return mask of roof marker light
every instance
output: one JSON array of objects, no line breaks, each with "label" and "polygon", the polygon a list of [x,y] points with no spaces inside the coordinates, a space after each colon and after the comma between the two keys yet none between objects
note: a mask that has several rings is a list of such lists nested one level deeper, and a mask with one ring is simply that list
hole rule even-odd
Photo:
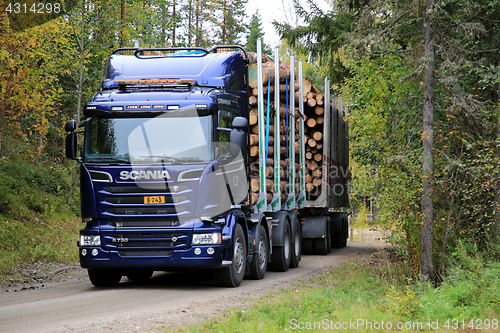
[{"label": "roof marker light", "polygon": [[122,111],[124,110],[123,106],[112,106],[111,109],[113,111]]},{"label": "roof marker light", "polygon": [[178,110],[180,108],[179,105],[168,105],[167,108],[167,110]]}]

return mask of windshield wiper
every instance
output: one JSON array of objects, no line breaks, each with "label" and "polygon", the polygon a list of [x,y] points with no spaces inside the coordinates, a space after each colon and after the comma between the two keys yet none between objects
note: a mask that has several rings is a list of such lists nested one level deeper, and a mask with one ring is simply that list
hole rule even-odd
[{"label": "windshield wiper", "polygon": [[160,158],[162,159],[164,158],[173,160],[179,162],[183,163],[187,163],[188,162],[184,159],[186,158],[178,158],[170,156],[164,155],[147,155],[143,156],[138,156],[141,157]]}]

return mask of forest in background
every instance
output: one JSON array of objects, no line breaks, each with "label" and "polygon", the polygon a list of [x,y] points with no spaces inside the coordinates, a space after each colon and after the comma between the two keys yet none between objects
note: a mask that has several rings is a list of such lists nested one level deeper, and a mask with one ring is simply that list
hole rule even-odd
[{"label": "forest in background", "polygon": [[[499,259],[500,195],[499,142],[500,86],[500,2],[496,0],[397,0],[366,0],[332,1],[332,9],[324,12],[312,1],[308,0],[304,6],[295,0],[296,10],[305,23],[297,27],[287,24],[276,24],[277,29],[290,45],[308,53],[327,66],[335,86],[331,87],[346,98],[350,107],[349,114],[352,184],[351,205],[363,208],[370,198],[378,209],[377,224],[388,229],[390,242],[396,245],[405,258],[411,276],[418,276],[421,270],[422,232],[425,222],[423,191],[429,190],[432,213],[433,234],[432,243],[433,274],[438,282],[446,273],[446,268],[456,260],[457,248],[464,248],[470,253],[482,253],[495,260]],[[430,158],[433,162],[433,170],[426,175],[423,171],[424,142],[430,131],[424,131],[424,92],[428,89],[427,76],[429,72],[434,76],[432,92],[433,116],[433,144]],[[433,52],[427,53],[429,24],[433,26]]]},{"label": "forest in background", "polygon": [[[78,220],[78,190],[72,200],[74,164],[64,159],[64,122],[77,117],[82,106],[98,90],[105,59],[116,48],[133,46],[136,40],[141,47],[209,46],[225,44],[246,44],[251,51],[257,37],[263,37],[257,14],[249,20],[244,10],[246,0],[185,0],[119,1],[71,1],[65,13],[40,24],[18,29],[4,10],[8,1],[1,1],[0,34],[0,250],[9,254],[0,259],[0,266],[8,267],[23,260],[65,260],[76,257],[73,235],[81,226]],[[341,2],[330,0],[331,10],[323,11],[312,0],[294,4],[300,23],[275,23],[287,52],[295,52],[308,62],[304,75],[320,82],[322,75],[328,73],[333,83],[331,89],[348,100],[351,143],[351,208],[363,209],[370,198],[378,209],[377,223],[390,231],[389,239],[406,259],[410,273],[417,276],[420,269],[420,237],[422,221],[422,112],[426,61],[424,55],[425,1],[350,0]],[[500,213],[499,127],[500,97],[500,4],[499,0],[437,0],[432,8],[435,20],[434,166],[433,179],[434,266],[437,276],[443,276],[460,245],[472,253],[479,251],[497,259],[500,252],[498,241]]]},{"label": "forest in background", "polygon": [[136,42],[142,47],[208,47],[225,44],[255,44],[256,39],[263,36],[259,13],[245,13],[246,0],[157,0],[149,1],[133,0],[61,1],[64,5],[59,15],[41,15],[28,12],[36,1],[27,1],[27,15],[15,14],[16,7],[9,1],[0,0],[0,253],[0,275],[8,272],[14,265],[37,261],[77,261],[76,240],[81,225],[79,217],[79,193],[75,163],[64,158],[64,125],[68,119],[77,119],[84,104],[98,91],[106,59],[113,50],[120,47],[134,47]]}]

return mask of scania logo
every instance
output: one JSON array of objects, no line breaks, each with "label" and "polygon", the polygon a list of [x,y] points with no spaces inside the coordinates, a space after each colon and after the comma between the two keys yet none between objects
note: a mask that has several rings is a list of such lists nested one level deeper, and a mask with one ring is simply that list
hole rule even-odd
[{"label": "scania logo", "polygon": [[147,179],[145,180],[154,179],[170,179],[170,177],[167,170],[158,170],[154,171],[121,171],[120,174],[120,179],[123,180],[132,180]]},{"label": "scania logo", "polygon": [[120,238],[112,238],[112,242],[115,243],[125,243],[129,241],[128,238],[118,237]]}]

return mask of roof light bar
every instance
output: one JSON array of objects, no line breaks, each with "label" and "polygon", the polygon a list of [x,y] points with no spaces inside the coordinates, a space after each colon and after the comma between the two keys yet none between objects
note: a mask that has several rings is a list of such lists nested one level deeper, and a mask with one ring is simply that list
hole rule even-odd
[{"label": "roof light bar", "polygon": [[193,85],[197,82],[196,81],[195,79],[141,79],[137,80],[115,80],[114,82],[115,84],[128,86],[133,85],[152,85],[165,84],[169,85],[176,84],[184,84]]}]

